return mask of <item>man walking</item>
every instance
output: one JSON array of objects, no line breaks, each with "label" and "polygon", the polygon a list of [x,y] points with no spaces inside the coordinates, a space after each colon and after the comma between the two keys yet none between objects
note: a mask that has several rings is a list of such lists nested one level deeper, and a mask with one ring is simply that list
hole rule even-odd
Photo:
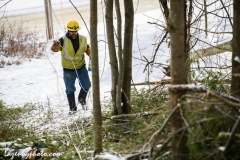
[{"label": "man walking", "polygon": [[76,91],[75,82],[76,78],[78,78],[80,87],[81,87],[78,97],[78,101],[82,106],[83,109],[86,110],[88,109],[86,103],[86,98],[88,91],[91,86],[91,84],[86,66],[85,58],[84,55],[84,51],[91,58],[90,47],[87,43],[87,38],[83,36],[78,34],[78,31],[81,29],[78,22],[74,20],[72,20],[68,22],[67,26],[67,30],[68,30],[66,34],[58,40],[54,40],[52,47],[51,46],[52,51],[56,52],[61,51],[62,58],[63,76],[64,81],[66,88],[66,92],[69,105],[70,108],[69,113],[70,115],[76,113],[77,109],[74,92]]}]

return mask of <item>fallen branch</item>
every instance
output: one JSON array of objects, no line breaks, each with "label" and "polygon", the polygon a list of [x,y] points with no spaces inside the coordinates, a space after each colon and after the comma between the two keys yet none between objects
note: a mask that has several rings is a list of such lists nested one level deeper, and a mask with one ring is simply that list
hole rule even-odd
[{"label": "fallen branch", "polygon": [[161,128],[152,135],[149,141],[150,146],[151,148],[157,145],[158,143],[158,141],[157,141],[161,135],[160,134],[166,126],[167,124],[170,120],[172,116],[178,108],[180,106],[175,106],[175,107],[172,111],[168,117],[164,122]]},{"label": "fallen branch", "polygon": [[[132,86],[147,85],[161,85],[170,84],[171,83],[171,79],[164,79],[160,81],[145,82],[143,82],[131,84]],[[231,83],[231,80],[227,79],[226,80],[222,80],[224,83],[229,84]],[[194,80],[195,83],[200,83],[203,81],[201,80]],[[236,75],[239,76],[240,76],[240,74]]]},{"label": "fallen branch", "polygon": [[209,96],[211,96],[220,100],[225,104],[229,105],[230,106],[237,112],[239,111],[240,105],[240,100],[236,98],[229,95],[225,95],[225,94],[214,91],[212,91],[198,85],[192,84],[182,84],[180,85],[170,85],[168,86],[168,90],[171,92],[177,92],[190,91],[201,92],[205,93]]},{"label": "fallen branch", "polygon": [[208,47],[210,48],[200,49],[190,53],[190,59],[193,60],[199,59],[200,57],[204,57],[218,54],[229,51],[231,52],[232,50],[232,41],[228,41],[228,42],[223,43],[216,46]]},{"label": "fallen branch", "polygon": [[[227,137],[226,138],[230,137],[232,133],[228,132],[220,132],[218,135],[218,137],[225,137],[223,138]],[[234,135],[236,138],[240,138],[240,134],[236,134]]]},{"label": "fallen branch", "polygon": [[169,79],[165,79],[160,81],[146,82],[142,82],[133,84],[130,84],[136,86],[141,85],[161,85],[170,84],[171,80]]},{"label": "fallen branch", "polygon": [[[208,56],[215,55],[225,52],[230,51],[228,52],[232,52],[232,41],[230,41],[214,46],[209,47],[207,48],[201,49],[195,50],[197,51],[191,52],[189,53],[190,59],[191,60],[196,60],[200,58]],[[170,63],[171,61],[171,59],[168,59],[167,62]]]},{"label": "fallen branch", "polygon": [[[232,96],[221,93],[214,91],[212,91],[201,86],[194,84],[181,84],[179,85],[169,85],[168,88],[170,92],[185,91],[190,91],[203,92],[207,93],[208,92],[214,95],[215,94],[219,95],[220,96],[223,98],[227,99],[232,102],[239,103],[240,103],[240,100]],[[240,106],[240,104],[235,104],[238,106]]]},{"label": "fallen branch", "polygon": [[124,160],[137,160],[149,158],[149,150],[145,150],[147,151],[143,151],[139,153],[133,154],[132,154],[129,156],[124,157]]},{"label": "fallen branch", "polygon": [[158,112],[141,112],[143,113],[131,114],[125,114],[119,115],[111,116],[111,119],[121,119],[135,117],[140,117],[152,115],[157,115],[162,113]]}]

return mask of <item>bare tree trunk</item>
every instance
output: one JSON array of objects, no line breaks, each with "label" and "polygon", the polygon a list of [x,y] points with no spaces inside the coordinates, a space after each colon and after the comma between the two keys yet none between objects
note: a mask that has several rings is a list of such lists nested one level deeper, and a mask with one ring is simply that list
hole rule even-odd
[{"label": "bare tree trunk", "polygon": [[121,13],[120,9],[119,0],[115,0],[116,13],[117,17],[117,30],[118,46],[118,57],[119,71],[117,87],[116,102],[116,106],[118,110],[118,115],[120,115],[122,114],[121,101],[122,86],[123,78],[123,66],[122,49],[122,24]]},{"label": "bare tree trunk", "polygon": [[[186,47],[186,4],[185,0],[170,0],[170,9],[169,24],[168,29],[170,34],[171,54],[171,84],[187,84],[187,67],[185,63],[186,61],[186,52],[187,54]],[[178,108],[173,115],[171,119],[171,131],[173,135],[171,146],[172,160],[183,159],[187,159],[188,155],[188,149],[186,145],[187,139],[186,131],[181,131],[180,133],[174,134],[183,127],[183,121],[181,117],[180,109]],[[170,92],[170,96],[171,108],[173,109],[177,106],[179,98],[186,92]]]},{"label": "bare tree trunk", "polygon": [[101,152],[102,152],[102,118],[100,100],[99,77],[99,73],[98,68],[99,70],[98,55],[98,51],[97,32],[97,1],[95,0],[91,0],[90,3],[90,17],[91,15],[90,24],[90,32],[92,59],[92,76],[93,96],[93,111],[94,121],[93,125],[94,139],[94,144],[95,152],[93,152],[97,154]]},{"label": "bare tree trunk", "polygon": [[189,79],[190,77],[190,58],[189,54],[190,50],[190,46],[191,32],[191,24],[193,11],[192,0],[189,0],[188,15],[186,30],[187,30],[186,33],[187,31],[186,36],[186,50],[185,48],[186,52],[185,54],[186,58],[186,61],[185,61],[187,69],[186,71],[187,75],[186,75]]},{"label": "bare tree trunk", "polygon": [[46,31],[47,39],[50,40],[48,39],[53,39],[53,34],[54,36],[53,32],[53,28],[52,15],[52,9],[51,0],[44,0],[45,9],[46,23]]},{"label": "bare tree trunk", "polygon": [[192,16],[193,12],[191,11],[193,11],[192,0],[189,0],[189,5],[188,9],[189,7],[188,13],[187,26],[186,30],[187,28],[187,33],[186,38],[187,36],[186,41],[186,58],[189,59],[190,44],[191,34],[191,26]]},{"label": "bare tree trunk", "polygon": [[233,24],[233,41],[232,45],[233,49],[232,56],[232,74],[231,91],[231,95],[235,97],[240,98],[240,75],[239,77],[240,71],[240,62],[235,60],[237,57],[240,58],[240,1],[238,0],[234,0],[233,3],[233,10],[234,8],[233,15],[234,13],[233,19],[234,23]]},{"label": "bare tree trunk", "polygon": [[134,16],[133,0],[124,0],[125,16],[125,22],[124,41],[123,60],[124,65],[122,66],[124,67],[123,72],[124,72],[123,79],[123,83],[122,88],[123,92],[122,96],[123,106],[123,110],[126,114],[130,113],[131,109],[130,105],[131,97],[131,89],[132,71],[132,52],[133,34]]},{"label": "bare tree trunk", "polygon": [[207,38],[208,35],[208,31],[207,33],[208,29],[208,25],[207,12],[207,0],[204,0],[204,10],[205,16],[204,14],[205,22],[205,35]]},{"label": "bare tree trunk", "polygon": [[168,4],[167,0],[159,0],[160,6],[161,9],[164,15],[164,16],[166,23],[168,22],[169,18],[169,11]]},{"label": "bare tree trunk", "polygon": [[119,111],[116,105],[117,86],[118,78],[118,64],[116,54],[114,37],[113,14],[113,0],[106,0],[106,16],[105,14],[106,19],[106,23],[107,35],[108,45],[110,60],[111,71],[112,85],[111,91],[113,106],[114,110],[114,114],[117,115]]}]

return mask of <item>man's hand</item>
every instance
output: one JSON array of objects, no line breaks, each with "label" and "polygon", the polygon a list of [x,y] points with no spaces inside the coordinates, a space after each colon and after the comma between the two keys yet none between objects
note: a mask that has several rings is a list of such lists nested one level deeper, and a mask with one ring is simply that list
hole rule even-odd
[{"label": "man's hand", "polygon": [[54,39],[53,44],[51,48],[52,51],[57,52],[61,50],[61,45],[59,44],[61,44],[59,40],[55,40]]},{"label": "man's hand", "polygon": [[86,53],[91,59],[91,48],[89,46],[86,51]]},{"label": "man's hand", "polygon": [[54,40],[53,43],[54,46],[60,46],[60,41],[58,40]]}]

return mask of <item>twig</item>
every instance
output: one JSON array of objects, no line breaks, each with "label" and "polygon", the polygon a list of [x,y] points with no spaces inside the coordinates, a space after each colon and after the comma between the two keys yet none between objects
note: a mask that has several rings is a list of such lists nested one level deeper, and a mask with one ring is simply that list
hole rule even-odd
[{"label": "twig", "polygon": [[[184,112],[181,108],[180,106],[179,110],[180,108],[180,114],[182,119],[186,126],[190,126],[189,125],[187,122],[187,121],[184,116],[183,112]],[[189,129],[191,132],[193,131],[189,128]]]},{"label": "twig", "polygon": [[[168,35],[168,31],[166,31],[162,39],[158,44],[158,45],[155,50],[155,52],[151,61],[146,64],[143,72],[145,72],[148,65],[149,65],[155,61],[155,59],[157,52],[159,49],[159,48],[164,41],[164,40],[167,36]],[[145,57],[145,59],[146,59],[146,58]]]},{"label": "twig", "polygon": [[[162,147],[158,148],[155,147],[157,142],[157,139],[154,139],[155,144],[152,146],[151,147],[151,148],[155,148],[159,154],[161,150],[162,152],[162,149],[166,147],[167,145],[171,140],[171,139],[179,133],[187,129],[192,125],[195,125],[195,123],[192,123],[187,126],[185,126],[179,129],[169,137],[168,138],[161,146]],[[208,119],[203,119],[196,122],[201,123],[215,119],[213,118],[206,118]],[[170,116],[168,117],[172,116],[173,112],[172,112]],[[160,131],[159,129],[158,134],[160,134],[159,130]],[[175,109],[177,106],[174,108]],[[156,156],[158,155],[154,155]],[[157,157],[153,157],[155,158]]]},{"label": "twig", "polygon": [[[218,135],[218,137],[227,137],[231,136],[232,133],[228,132],[220,132]],[[240,138],[240,134],[235,134],[234,136],[238,138]]]},{"label": "twig", "polygon": [[237,122],[235,124],[229,137],[225,147],[224,152],[226,154],[229,148],[229,146],[230,146],[233,139],[233,137],[234,137],[236,132],[239,127],[240,122],[240,118],[238,116]]},{"label": "twig", "polygon": [[239,105],[239,100],[237,101],[235,101],[235,98],[230,96],[225,95],[221,93],[218,93],[208,90],[207,94],[218,99],[222,101],[226,104],[229,105],[237,112],[239,111],[240,103]]},{"label": "twig", "polygon": [[84,23],[89,34],[90,36],[90,32],[86,24],[86,23],[83,18],[79,11],[78,11],[76,7],[71,1],[72,0],[69,0],[70,2],[76,10],[82,19]]},{"label": "twig", "polygon": [[160,139],[158,138],[160,134],[170,120],[172,116],[178,108],[180,106],[175,106],[175,107],[172,111],[170,115],[168,117],[164,122],[161,128],[152,135],[149,141],[151,147],[154,147],[156,145],[157,141],[157,139]]},{"label": "twig", "polygon": [[[80,152],[76,145],[73,143],[73,145],[78,155],[80,160],[82,160]],[[72,141],[72,136],[70,132],[67,124],[66,123],[67,130],[70,138]]]},{"label": "twig", "polygon": [[131,155],[124,158],[124,160],[132,160],[145,158],[145,159],[149,157],[149,150],[144,151],[140,152],[141,153],[131,154]]},{"label": "twig", "polygon": [[171,92],[177,92],[190,91],[201,92],[205,93],[209,96],[211,96],[220,100],[231,107],[237,112],[238,112],[240,105],[240,100],[234,97],[227,95],[214,91],[209,90],[205,88],[194,84],[190,84],[184,85],[185,84],[182,84],[178,85],[170,85],[168,86],[168,90]]},{"label": "twig", "polygon": [[233,34],[233,32],[219,32],[211,31],[204,29],[194,27],[190,27],[197,30],[202,31],[209,33],[218,34]]},{"label": "twig", "polygon": [[160,81],[147,82],[143,82],[132,84],[130,84],[136,86],[139,85],[145,85],[154,84],[161,85],[170,84],[170,81],[172,80],[168,79],[164,79]]},{"label": "twig", "polygon": [[0,9],[6,5],[11,1],[13,0],[10,0],[4,4],[0,7]]},{"label": "twig", "polygon": [[231,18],[228,11],[227,11],[226,7],[223,2],[224,1],[220,0],[223,6],[224,10],[225,10],[227,15],[229,19],[229,21],[231,25],[232,29],[233,28],[233,24],[231,20]]},{"label": "twig", "polygon": [[132,81],[131,87],[133,84],[136,94],[137,92],[137,96],[139,94],[134,83],[133,79],[131,79]]},{"label": "twig", "polygon": [[214,109],[222,114],[227,117],[234,121],[236,121],[236,119],[232,116],[229,114],[225,112],[219,108],[215,106],[214,105]]},{"label": "twig", "polygon": [[[160,155],[157,155],[159,154],[161,150],[167,146],[167,145],[171,140],[174,136],[183,131],[187,129],[188,127],[189,126],[184,126],[186,127],[183,127],[178,130],[173,134],[171,135],[173,136],[168,137],[166,141],[164,142],[160,148],[157,148],[157,153],[159,153],[153,156],[155,157],[152,157],[152,153],[151,155],[151,159],[152,158],[156,159],[155,158]],[[156,148],[154,145],[152,148]]]},{"label": "twig", "polygon": [[132,111],[136,113],[136,112],[132,107],[130,102],[125,92],[122,90],[122,92],[126,98],[128,103],[129,103],[129,105]]},{"label": "twig", "polygon": [[[240,103],[240,100],[234,97],[220,93],[219,93],[215,91],[211,91],[201,86],[194,84],[181,84],[177,85],[169,85],[168,88],[170,92],[186,91],[204,92],[207,93],[213,94],[217,94],[223,98],[225,98],[232,102],[235,102]],[[237,104],[237,106],[240,106],[240,104]]]},{"label": "twig", "polygon": [[[164,77],[159,81],[145,82],[136,83],[132,84],[130,84],[135,86],[142,85],[150,85],[148,84],[157,85],[161,85],[170,84],[171,80],[172,79],[163,79]],[[223,83],[230,84],[231,81],[228,79],[222,81],[225,82]],[[199,80],[197,79],[193,81],[196,83],[201,83],[202,81],[203,80]],[[237,75],[240,76],[240,74]]]},{"label": "twig", "polygon": [[134,116],[137,117],[142,116],[157,115],[162,113],[159,112],[141,112],[143,113],[131,114],[125,114],[119,115],[111,116],[111,119],[116,119],[129,118]]}]

